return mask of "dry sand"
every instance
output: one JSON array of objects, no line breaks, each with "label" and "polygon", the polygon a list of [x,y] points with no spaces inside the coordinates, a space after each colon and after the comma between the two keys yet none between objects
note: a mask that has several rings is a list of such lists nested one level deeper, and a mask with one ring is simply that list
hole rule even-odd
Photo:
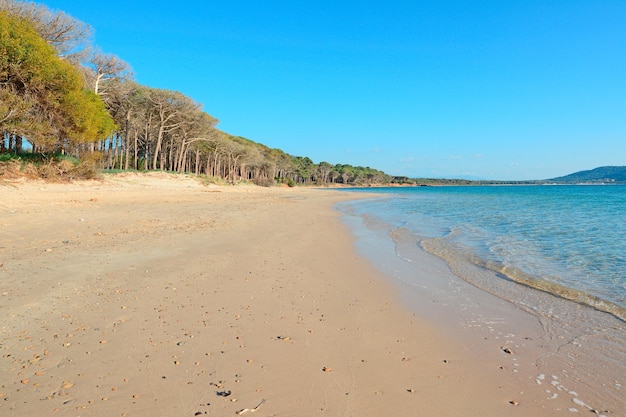
[{"label": "dry sand", "polygon": [[332,207],[338,201],[357,197],[343,192],[305,189],[203,186],[187,176],[149,175],[118,175],[102,181],[70,184],[22,183],[0,185],[0,416],[225,416],[234,415],[277,416],[533,416],[570,415],[565,403],[554,402],[546,409],[542,388],[530,384],[521,387],[505,368],[511,353],[499,352],[501,363],[483,360],[404,307],[398,289],[354,250],[352,237]]}]

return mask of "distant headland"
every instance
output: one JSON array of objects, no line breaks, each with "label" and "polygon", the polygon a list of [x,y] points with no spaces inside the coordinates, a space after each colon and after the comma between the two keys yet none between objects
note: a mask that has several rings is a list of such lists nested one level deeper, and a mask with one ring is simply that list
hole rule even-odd
[{"label": "distant headland", "polygon": [[626,184],[626,166],[605,166],[588,170],[580,171],[563,176],[549,179],[539,180],[506,181],[492,180],[476,180],[454,179],[416,178],[409,180],[417,185],[531,185],[554,184],[568,184],[572,185],[579,184]]}]

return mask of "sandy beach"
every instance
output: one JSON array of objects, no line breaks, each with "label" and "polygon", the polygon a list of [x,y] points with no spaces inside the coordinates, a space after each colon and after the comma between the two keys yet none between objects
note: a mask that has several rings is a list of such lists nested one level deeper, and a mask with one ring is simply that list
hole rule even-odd
[{"label": "sandy beach", "polygon": [[316,189],[206,186],[185,175],[116,175],[101,181],[60,184],[37,182],[0,183],[0,416],[229,416],[536,416],[571,415],[572,400],[564,395],[546,404],[544,387],[510,372],[514,351],[495,348],[489,356],[476,353],[442,331],[432,321],[407,309],[399,288],[355,251],[352,236],[332,206],[339,201],[365,197],[332,190]]}]

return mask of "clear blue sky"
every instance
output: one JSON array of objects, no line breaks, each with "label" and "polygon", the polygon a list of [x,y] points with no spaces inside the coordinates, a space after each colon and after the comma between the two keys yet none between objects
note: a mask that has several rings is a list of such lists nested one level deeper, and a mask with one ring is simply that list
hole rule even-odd
[{"label": "clear blue sky", "polygon": [[102,2],[51,0],[42,3],[63,11],[95,28],[95,44],[130,63],[140,84],[179,91],[203,104],[205,111],[220,120],[219,129],[319,162],[344,163],[373,167],[394,175],[515,180],[548,178],[605,165],[626,165],[626,0],[423,1],[339,1],[239,0],[213,1],[109,0]]}]

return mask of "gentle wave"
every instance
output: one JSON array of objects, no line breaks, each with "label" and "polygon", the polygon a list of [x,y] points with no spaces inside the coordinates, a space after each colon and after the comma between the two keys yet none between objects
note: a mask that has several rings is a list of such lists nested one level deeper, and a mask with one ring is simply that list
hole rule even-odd
[{"label": "gentle wave", "polygon": [[[430,239],[422,242],[420,246],[428,252],[446,261],[456,275],[484,290],[502,298],[503,295],[463,273],[456,267],[459,257],[465,256],[467,260],[477,266],[494,272],[497,277],[509,280],[535,290],[539,290],[573,302],[581,304],[612,315],[626,323],[626,309],[618,305],[580,290],[562,285],[555,282],[532,276],[519,269],[496,262],[483,260],[475,256],[468,256],[468,253],[455,252],[445,246],[440,239]],[[516,300],[507,300],[515,303]]]}]

